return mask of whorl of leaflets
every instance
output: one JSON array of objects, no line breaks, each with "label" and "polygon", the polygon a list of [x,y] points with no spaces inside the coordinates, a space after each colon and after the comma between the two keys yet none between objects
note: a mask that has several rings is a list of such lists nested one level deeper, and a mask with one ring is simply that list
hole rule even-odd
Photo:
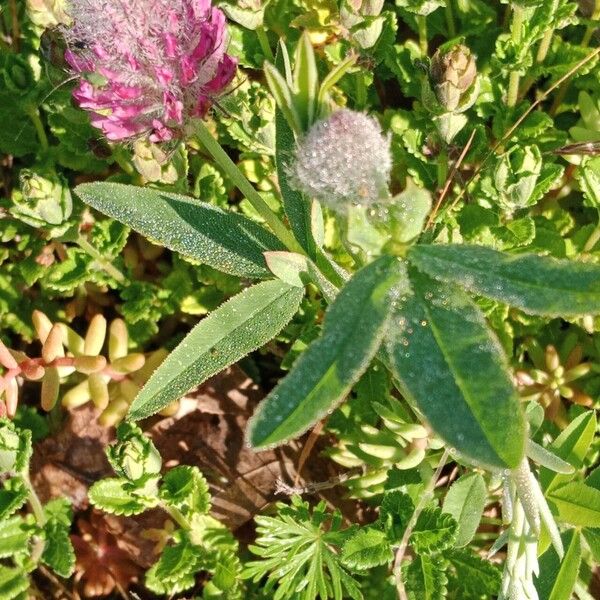
[{"label": "whorl of leaflets", "polygon": [[298,145],[293,162],[290,166],[289,176],[292,187],[323,203],[339,213],[344,213],[352,205],[371,205],[377,201],[389,197],[388,185],[392,164],[389,137],[384,136],[380,126],[375,119],[365,114],[342,108],[331,114],[328,118],[315,123]]},{"label": "whorl of leaflets", "polygon": [[73,25],[66,33],[68,48],[65,58],[75,72],[84,76],[72,94],[81,107],[91,112],[92,124],[103,131],[109,140],[122,140],[146,134],[152,142],[166,141],[176,137],[189,117],[204,117],[214,98],[233,80],[237,64],[235,59],[226,54],[227,41],[225,17],[222,11],[211,6],[210,0],[72,0],[69,9]]}]

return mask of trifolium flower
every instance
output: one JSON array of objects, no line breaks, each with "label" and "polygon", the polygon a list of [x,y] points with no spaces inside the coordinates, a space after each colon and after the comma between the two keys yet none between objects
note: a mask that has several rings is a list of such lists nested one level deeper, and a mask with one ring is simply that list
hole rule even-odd
[{"label": "trifolium flower", "polygon": [[342,108],[325,119],[317,122],[300,142],[296,150],[295,159],[290,166],[289,175],[292,187],[321,202],[338,212],[345,212],[350,205],[369,205],[388,196],[388,182],[392,164],[389,137],[384,136],[378,122],[373,118],[362,113]]},{"label": "trifolium flower", "polygon": [[180,133],[188,117],[203,117],[214,100],[233,79],[237,61],[226,53],[227,40],[224,12],[211,6],[211,0],[72,0],[68,11],[74,25],[64,33],[69,47],[65,57],[72,69],[83,76],[73,94],[79,105],[91,112],[92,124],[103,131],[109,140],[121,140],[146,134],[154,142],[166,141]]}]

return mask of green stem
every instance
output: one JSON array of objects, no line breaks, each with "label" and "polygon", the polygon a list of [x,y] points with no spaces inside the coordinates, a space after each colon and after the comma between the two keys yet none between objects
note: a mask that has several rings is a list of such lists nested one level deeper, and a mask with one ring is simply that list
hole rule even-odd
[{"label": "green stem", "polygon": [[427,26],[426,15],[418,15],[417,20],[419,40],[419,46],[423,57],[427,57],[428,53]]},{"label": "green stem", "polygon": [[356,102],[358,110],[362,109],[366,106],[367,100],[367,92],[365,84],[364,77],[362,71],[358,71],[355,76],[356,86]]},{"label": "green stem", "polygon": [[454,38],[456,35],[456,28],[452,6],[452,0],[446,0],[445,13],[448,31],[449,37]]},{"label": "green stem", "polygon": [[[520,43],[522,35],[522,31],[524,23],[525,12],[523,8],[517,4],[513,4],[513,16],[511,28],[511,33],[512,41],[517,45]],[[509,85],[507,97],[507,107],[514,107],[517,103],[519,88],[520,74],[516,71],[511,71],[509,79]]]},{"label": "green stem", "polygon": [[115,267],[99,253],[97,249],[92,246],[81,234],[75,241],[84,251],[90,255],[103,270],[113,278],[120,283],[124,283],[126,279],[122,272]]},{"label": "green stem", "polygon": [[161,503],[160,506],[180,527],[186,531],[191,530],[191,525],[183,513],[178,509],[176,507],[170,506],[164,503]]},{"label": "green stem", "polygon": [[597,226],[595,230],[591,234],[587,240],[583,248],[582,253],[587,253],[591,252],[594,247],[600,240],[600,226]]},{"label": "green stem", "polygon": [[27,473],[21,473],[21,477],[28,491],[28,500],[37,522],[40,527],[43,527],[46,522],[46,518],[43,507]]},{"label": "green stem", "polygon": [[32,108],[27,111],[27,113],[35,128],[36,132],[42,151],[47,151],[49,147],[48,139],[42,122],[40,118],[38,108]]},{"label": "green stem", "polygon": [[198,121],[196,131],[199,140],[235,185],[248,200],[280,240],[290,251],[303,253],[302,249],[290,232],[262,198],[211,134],[202,121]]},{"label": "green stem", "polygon": [[275,62],[275,58],[271,48],[269,42],[266,32],[263,25],[257,26],[256,32],[260,46],[266,59],[273,64]]}]

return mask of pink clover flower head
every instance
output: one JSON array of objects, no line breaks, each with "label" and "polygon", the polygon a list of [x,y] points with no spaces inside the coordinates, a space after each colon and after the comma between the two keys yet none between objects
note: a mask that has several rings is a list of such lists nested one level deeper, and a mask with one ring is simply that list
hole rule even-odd
[{"label": "pink clover flower head", "polygon": [[345,213],[350,205],[370,205],[389,196],[388,186],[392,165],[389,136],[384,135],[378,122],[373,118],[363,113],[341,108],[333,113],[329,117],[314,124],[298,145],[288,173],[291,186],[310,197],[315,198],[339,213]]},{"label": "pink clover flower head", "polygon": [[204,117],[214,100],[232,82],[238,62],[226,53],[227,40],[225,17],[222,11],[211,6],[211,0],[71,0],[69,10],[73,25],[65,32],[69,48],[64,56],[74,72],[83,76],[72,95],[81,107],[91,112],[92,124],[103,131],[109,140],[122,140],[148,134],[150,141],[160,142],[178,137],[189,117]]}]

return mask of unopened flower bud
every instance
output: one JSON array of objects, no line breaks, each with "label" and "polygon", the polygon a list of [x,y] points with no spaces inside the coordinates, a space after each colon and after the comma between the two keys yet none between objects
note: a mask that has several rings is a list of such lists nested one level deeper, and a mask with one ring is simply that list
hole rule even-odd
[{"label": "unopened flower bud", "polygon": [[388,182],[392,165],[389,137],[384,136],[377,121],[362,113],[346,109],[342,109],[335,112],[327,118],[316,123],[299,143],[294,160],[290,168],[290,183],[294,188],[312,198],[317,199],[339,213],[345,213],[350,205],[368,205],[388,196]]},{"label": "unopened flower bud", "polygon": [[162,465],[162,460],[158,451],[150,439],[144,435],[139,427],[129,423],[122,423],[117,430],[119,442],[109,448],[107,452],[110,463],[117,474],[132,481],[136,481],[146,475],[159,473]]},{"label": "unopened flower bud", "polygon": [[72,199],[67,182],[63,177],[53,172],[35,172],[25,169],[20,172],[20,191],[13,192],[13,205],[9,211],[17,218],[34,227],[40,227],[50,225],[60,225],[70,217],[72,210]]},{"label": "unopened flower bud", "polygon": [[462,45],[456,45],[449,51],[437,50],[431,60],[430,75],[436,97],[442,106],[448,111],[455,111],[459,106],[474,83],[477,75],[477,69],[475,59],[468,48]]}]

